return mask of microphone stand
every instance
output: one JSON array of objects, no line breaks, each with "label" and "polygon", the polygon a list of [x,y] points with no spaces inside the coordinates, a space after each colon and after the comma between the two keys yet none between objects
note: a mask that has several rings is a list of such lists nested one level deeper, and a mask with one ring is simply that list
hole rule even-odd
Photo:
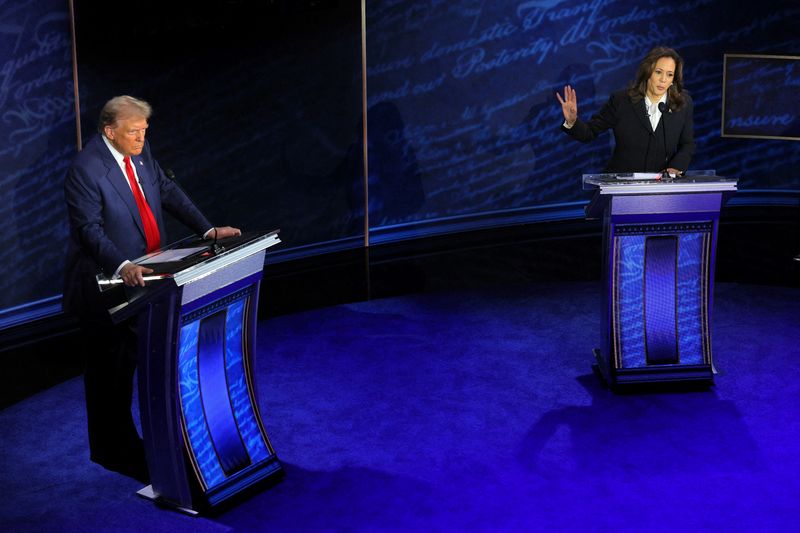
[{"label": "microphone stand", "polygon": [[670,181],[673,179],[668,172],[669,156],[667,145],[666,118],[666,114],[671,111],[667,103],[663,102],[659,102],[658,108],[662,115],[661,118],[663,133],[665,156],[665,163],[661,178],[664,181]]},{"label": "microphone stand", "polygon": [[[651,131],[649,133],[647,145],[645,154],[644,159],[644,163],[642,167],[642,172],[647,172],[649,156],[649,152],[651,144],[652,138],[655,134],[651,127]],[[643,100],[642,103],[645,107],[646,114],[649,121],[650,117],[649,110]]]}]

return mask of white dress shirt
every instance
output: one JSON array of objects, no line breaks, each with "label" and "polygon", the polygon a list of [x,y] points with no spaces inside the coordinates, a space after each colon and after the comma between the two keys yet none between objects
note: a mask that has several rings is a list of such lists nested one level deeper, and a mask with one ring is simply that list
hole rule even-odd
[{"label": "white dress shirt", "polygon": [[655,131],[662,114],[658,107],[659,103],[666,102],[667,96],[666,91],[658,101],[653,104],[647,95],[644,99],[648,115],[653,131]]}]

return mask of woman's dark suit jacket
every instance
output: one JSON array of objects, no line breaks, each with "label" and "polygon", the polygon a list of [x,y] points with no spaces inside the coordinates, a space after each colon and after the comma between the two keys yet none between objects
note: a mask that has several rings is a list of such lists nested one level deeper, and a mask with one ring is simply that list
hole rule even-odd
[{"label": "woman's dark suit jacket", "polygon": [[[684,93],[686,102],[682,109],[663,113],[654,132],[648,118],[644,99],[634,105],[625,90],[613,93],[604,107],[587,122],[578,119],[571,129],[567,129],[562,125],[562,130],[581,142],[590,142],[605,130],[613,129],[616,143],[612,156],[604,171],[612,173],[660,171],[667,167],[674,168],[683,171],[687,170],[695,148],[693,129],[693,105],[690,97]],[[669,159],[666,165],[664,134],[665,130],[667,151]]]}]

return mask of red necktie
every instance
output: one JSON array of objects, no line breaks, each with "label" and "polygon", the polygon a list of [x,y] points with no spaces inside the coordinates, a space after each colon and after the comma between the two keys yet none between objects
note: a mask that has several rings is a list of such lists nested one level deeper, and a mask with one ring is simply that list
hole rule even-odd
[{"label": "red necktie", "polygon": [[132,167],[130,157],[125,155],[124,160],[127,177],[135,199],[143,226],[147,246],[146,250],[148,254],[158,249],[160,245],[160,236],[158,227],[152,212],[139,187]]}]

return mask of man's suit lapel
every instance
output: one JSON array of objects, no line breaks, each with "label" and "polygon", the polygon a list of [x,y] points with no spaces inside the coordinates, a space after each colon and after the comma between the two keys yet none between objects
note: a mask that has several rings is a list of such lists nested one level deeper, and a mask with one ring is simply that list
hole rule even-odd
[{"label": "man's suit lapel", "polygon": [[105,144],[102,139],[98,139],[100,143],[100,149],[104,166],[106,170],[106,177],[116,191],[119,195],[121,200],[127,207],[138,230],[144,239],[144,230],[139,211],[126,177]]}]

